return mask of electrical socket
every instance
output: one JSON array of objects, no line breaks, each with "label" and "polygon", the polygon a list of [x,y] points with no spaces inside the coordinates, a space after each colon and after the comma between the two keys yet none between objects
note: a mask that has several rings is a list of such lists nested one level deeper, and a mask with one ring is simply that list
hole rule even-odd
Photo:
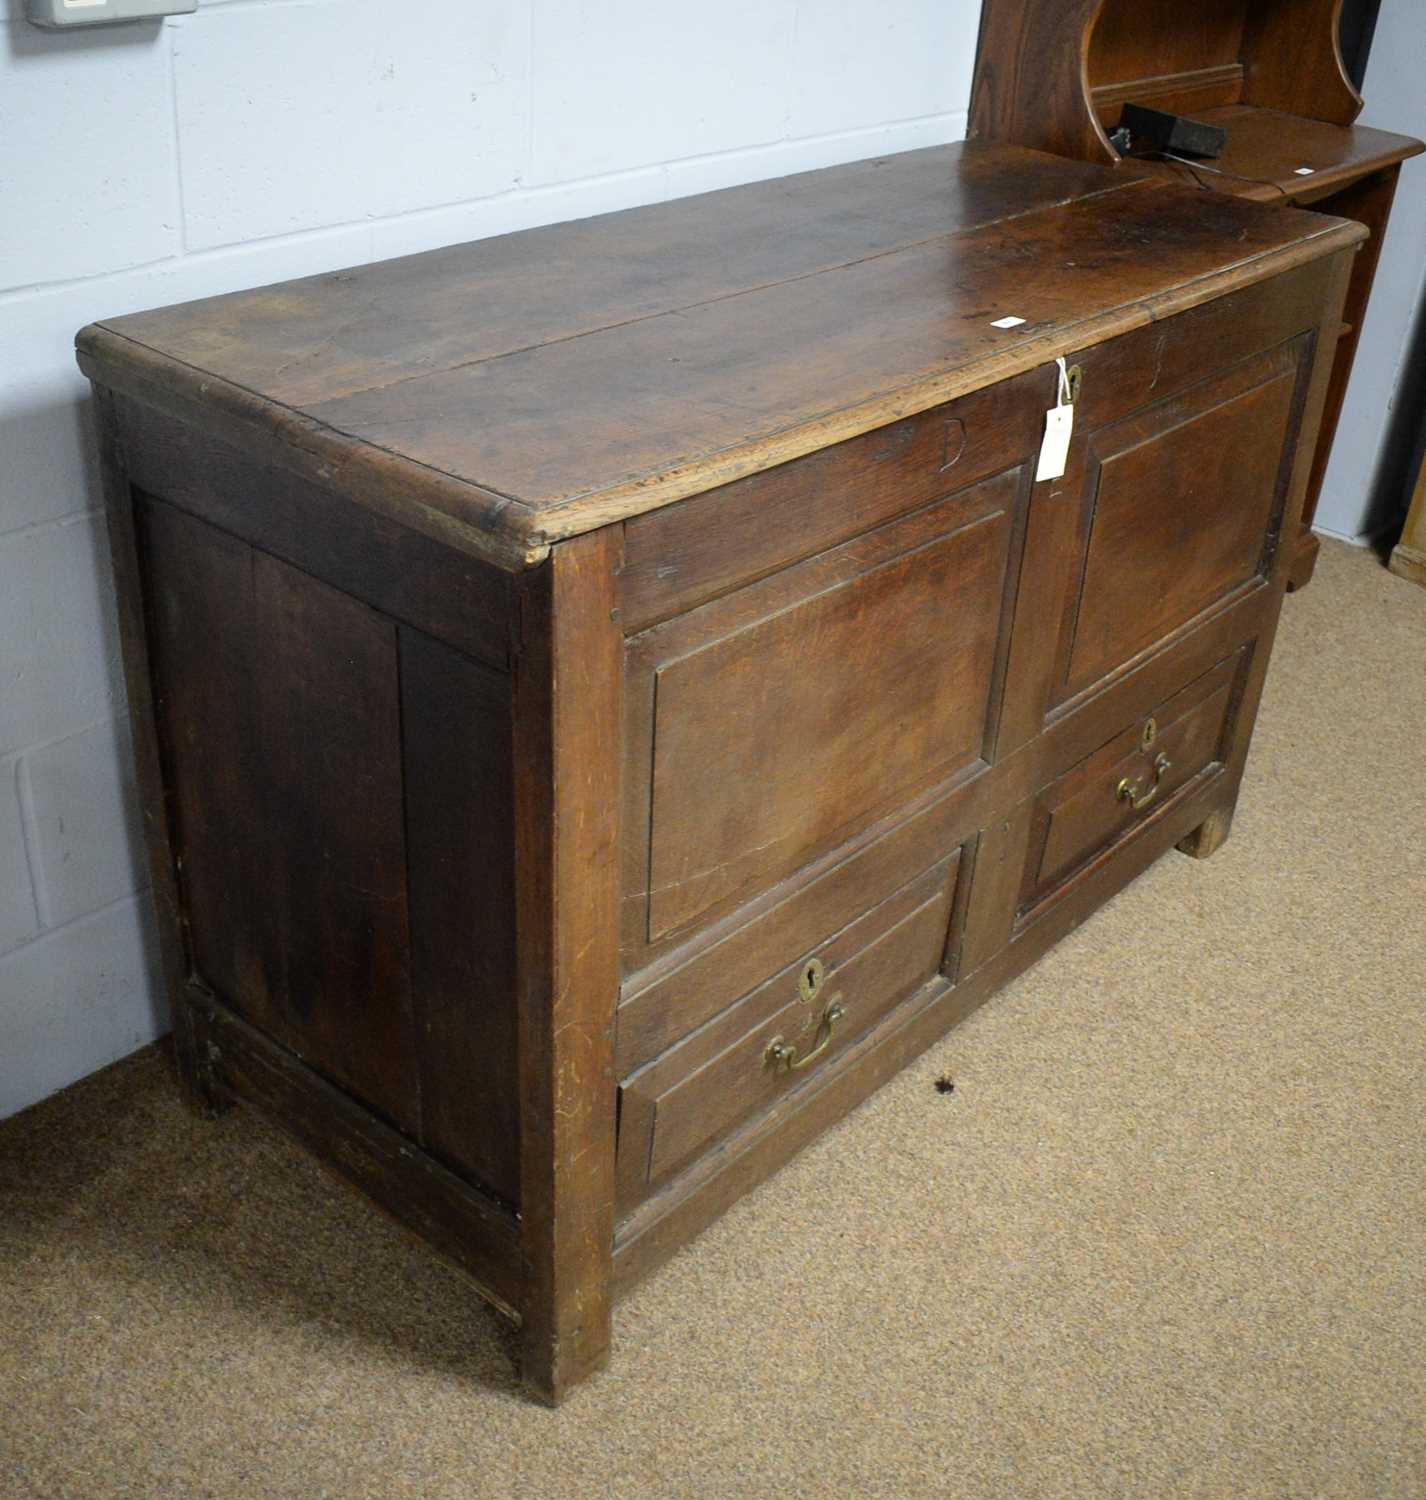
[{"label": "electrical socket", "polygon": [[47,29],[68,29],[158,18],[169,15],[193,13],[196,9],[198,0],[27,0],[26,14],[32,24]]}]

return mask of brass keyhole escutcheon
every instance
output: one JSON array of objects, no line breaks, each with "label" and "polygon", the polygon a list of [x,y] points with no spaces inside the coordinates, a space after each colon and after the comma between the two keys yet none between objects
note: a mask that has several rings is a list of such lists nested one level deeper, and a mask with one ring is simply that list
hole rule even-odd
[{"label": "brass keyhole escutcheon", "polygon": [[813,1003],[819,994],[825,979],[825,969],[821,960],[814,958],[804,963],[799,978],[799,996],[805,1003]]},{"label": "brass keyhole escutcheon", "polygon": [[1070,404],[1076,403],[1079,397],[1082,381],[1082,369],[1079,365],[1069,366],[1067,373],[1067,384]]},{"label": "brass keyhole escutcheon", "polygon": [[1158,734],[1158,727],[1155,718],[1149,717],[1144,726],[1140,738],[1140,747],[1141,751],[1147,751],[1155,744]]}]

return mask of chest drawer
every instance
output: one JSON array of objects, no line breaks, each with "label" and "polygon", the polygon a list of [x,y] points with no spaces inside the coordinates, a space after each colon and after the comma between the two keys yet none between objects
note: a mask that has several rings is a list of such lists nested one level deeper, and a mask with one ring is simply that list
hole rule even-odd
[{"label": "chest drawer", "polygon": [[813,954],[862,914],[956,852],[967,819],[956,791],[938,796],[889,828],[879,828],[849,849],[836,851],[804,880],[795,881],[751,920],[737,922],[710,942],[698,944],[690,956],[678,949],[667,962],[635,975],[626,983],[617,1014],[616,1072],[626,1077],[713,1019],[798,955]]},{"label": "chest drawer", "polygon": [[1082,869],[1142,829],[1192,785],[1221,768],[1232,733],[1236,692],[1252,648],[1246,646],[1132,724],[1046,787],[1037,798],[1016,914],[1017,924],[1027,922],[1064,891]]},{"label": "chest drawer", "polygon": [[807,954],[797,958],[702,1028],[624,1081],[621,1087],[618,1150],[619,1209],[626,1211],[742,1121],[768,1108],[809,1080],[904,998],[940,972],[947,941],[959,862],[957,853]]}]

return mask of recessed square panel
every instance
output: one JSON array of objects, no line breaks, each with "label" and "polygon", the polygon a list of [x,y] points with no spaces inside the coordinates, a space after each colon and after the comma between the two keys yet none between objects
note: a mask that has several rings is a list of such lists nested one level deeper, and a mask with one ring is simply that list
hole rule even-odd
[{"label": "recessed square panel", "polygon": [[1299,369],[1295,343],[1270,352],[1184,394],[1103,429],[1091,437],[1088,484],[1092,501],[1079,606],[1073,625],[1062,699],[1086,689],[1265,570],[1264,535],[1285,497],[1289,427],[1293,424]]},{"label": "recessed square panel", "polygon": [[980,758],[985,749],[1019,472],[974,486],[977,505],[949,505],[939,532],[922,518],[906,535],[921,544],[889,554],[886,542],[855,541],[838,550],[837,575],[812,562],[800,579],[774,580],[762,613],[750,619],[735,609],[705,644],[656,666],[652,758],[649,939],[669,934],[739,893],[764,888],[879,813]]}]

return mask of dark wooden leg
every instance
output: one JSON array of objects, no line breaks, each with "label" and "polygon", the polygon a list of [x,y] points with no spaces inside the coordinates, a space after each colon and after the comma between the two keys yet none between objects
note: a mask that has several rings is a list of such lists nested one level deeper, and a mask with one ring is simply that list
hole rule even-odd
[{"label": "dark wooden leg", "polygon": [[1303,588],[1312,578],[1320,551],[1320,539],[1309,529],[1304,529],[1300,535],[1295,555],[1288,574],[1287,589],[1293,591]]},{"label": "dark wooden leg", "polygon": [[1422,586],[1426,586],[1426,552],[1421,552],[1404,543],[1398,543],[1392,552],[1389,565],[1390,571],[1400,577]]},{"label": "dark wooden leg", "polygon": [[617,527],[561,544],[524,588],[514,667],[519,1048],[521,1103],[521,1235],[528,1280],[522,1314],[523,1376],[532,1392],[552,1405],[607,1361],[610,1343],[615,1139],[614,1023],[618,989],[620,768],[623,736],[622,635],[615,616],[614,574],[622,541]]},{"label": "dark wooden leg", "polygon": [[1230,835],[1236,801],[1213,811],[1204,821],[1177,844],[1178,850],[1195,858],[1203,859],[1213,856]]},{"label": "dark wooden leg", "polygon": [[176,1062],[190,1102],[204,1114],[216,1115],[232,1102],[213,1079],[198,1021],[188,1002],[186,981],[190,969],[183,934],[175,862],[154,710],[149,647],[132,491],[123,459],[122,444],[109,393],[95,387],[95,410],[107,523],[116,588],[121,648],[146,850],[158,920],[161,966],[172,1016]]}]

